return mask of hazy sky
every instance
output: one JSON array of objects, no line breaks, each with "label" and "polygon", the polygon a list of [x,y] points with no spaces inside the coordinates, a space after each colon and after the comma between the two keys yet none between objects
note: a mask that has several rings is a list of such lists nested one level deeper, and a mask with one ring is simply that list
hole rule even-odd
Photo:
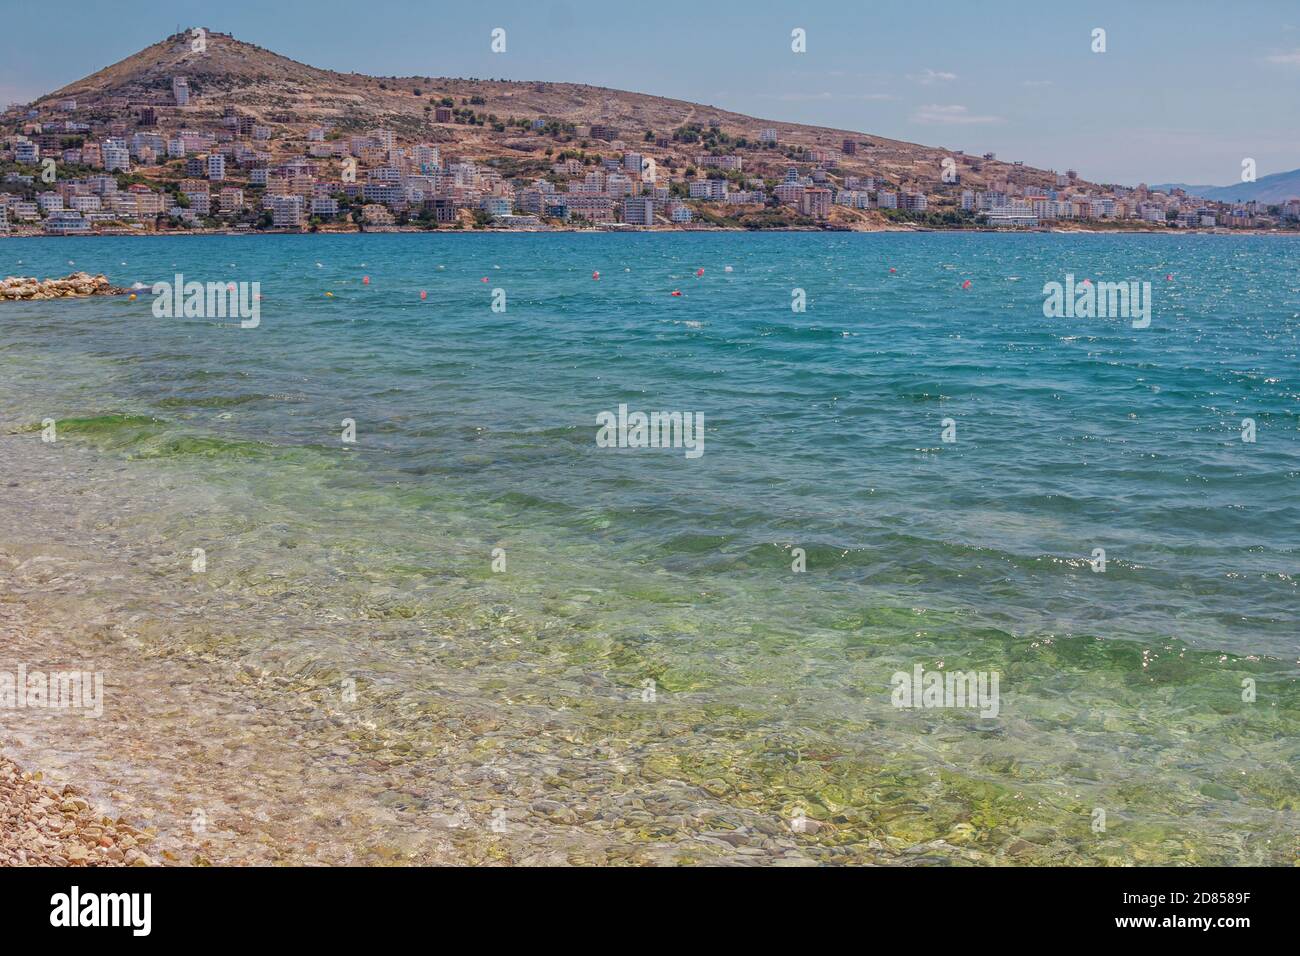
[{"label": "hazy sky", "polygon": [[[218,2],[135,0],[64,0],[56,5],[0,0],[6,47],[0,67],[0,102],[29,100],[131,54],[181,27],[204,25],[319,67],[386,75],[442,75],[581,82],[687,99],[767,118],[834,126],[966,151],[988,151],[1040,167],[1075,168],[1092,181],[1224,184],[1238,180],[1243,157],[1256,159],[1259,176],[1300,167],[1300,0],[1134,0],[1066,3],[1022,0],[874,0],[587,2],[583,0],[445,2],[441,0],[225,0]],[[490,33],[495,26],[506,29],[506,53],[491,53]],[[791,52],[791,29],[807,30],[807,53]],[[1092,53],[1092,30],[1106,29],[1106,53]]]}]

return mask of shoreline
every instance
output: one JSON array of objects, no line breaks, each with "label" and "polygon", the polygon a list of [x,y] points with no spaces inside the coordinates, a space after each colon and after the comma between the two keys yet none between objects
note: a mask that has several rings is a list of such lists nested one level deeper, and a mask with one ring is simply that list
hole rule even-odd
[{"label": "shoreline", "polygon": [[1263,236],[1300,238],[1300,230],[1137,229],[950,229],[935,227],[898,228],[824,228],[802,227],[759,229],[720,227],[689,229],[660,228],[648,229],[541,229],[508,227],[481,229],[432,229],[392,227],[376,229],[342,231],[270,230],[242,231],[218,230],[197,230],[166,232],[141,232],[129,231],[75,235],[50,235],[42,233],[0,235],[0,239],[76,239],[95,238],[118,239],[209,237],[305,236],[424,235],[432,236],[514,234],[539,235],[629,235],[768,234],[897,235],[901,234],[1002,235],[1022,236],[1033,235],[1106,236],[1165,236],[1169,237],[1202,236],[1254,237]]}]

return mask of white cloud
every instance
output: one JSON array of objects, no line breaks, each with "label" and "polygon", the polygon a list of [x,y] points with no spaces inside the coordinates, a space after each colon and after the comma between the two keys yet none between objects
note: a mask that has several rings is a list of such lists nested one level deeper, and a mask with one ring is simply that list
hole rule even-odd
[{"label": "white cloud", "polygon": [[928,68],[921,74],[909,74],[908,79],[913,80],[924,85],[931,85],[942,82],[947,82],[957,79],[957,74],[951,72],[939,71]]},{"label": "white cloud", "polygon": [[1276,54],[1270,55],[1265,58],[1266,62],[1290,66],[1300,66],[1300,48],[1286,53]]},{"label": "white cloud", "polygon": [[800,102],[842,100],[852,101],[856,100],[879,101],[892,100],[896,98],[889,94],[880,93],[848,94],[838,94],[827,91],[809,93],[789,92],[778,94],[762,94],[764,98],[773,99],[783,102]]},{"label": "white cloud", "polygon": [[996,124],[1004,122],[1003,118],[990,115],[978,115],[969,113],[967,107],[959,105],[942,105],[933,104],[920,107],[911,117],[911,122],[924,125],[967,125]]},{"label": "white cloud", "polygon": [[824,101],[834,99],[833,94],[827,91],[810,93],[787,92],[773,95],[767,94],[770,98],[785,102]]}]

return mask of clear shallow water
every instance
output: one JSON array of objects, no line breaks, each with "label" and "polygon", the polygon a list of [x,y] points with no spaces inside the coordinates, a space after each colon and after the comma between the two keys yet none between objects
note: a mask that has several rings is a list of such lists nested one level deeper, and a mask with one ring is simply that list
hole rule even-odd
[{"label": "clear shallow water", "polygon": [[[933,235],[415,236],[48,240],[0,244],[3,275],[104,271],[118,284],[171,278],[261,282],[262,327],[249,331],[219,320],[153,318],[149,299],[5,305],[0,315],[0,422],[13,481],[1,544],[22,557],[66,534],[63,578],[14,584],[39,616],[73,629],[91,616],[128,629],[146,658],[185,658],[269,712],[309,706],[316,720],[286,715],[282,733],[330,756],[295,768],[322,798],[382,767],[366,793],[376,812],[321,843],[425,851],[425,832],[449,829],[460,858],[535,860],[550,847],[577,861],[1293,862],[1295,851],[1300,447],[1297,443],[1299,286],[1293,239]],[[915,666],[1000,672],[1001,715],[891,708],[889,675]],[[1153,282],[1151,328],[1113,319],[1044,319],[1041,287],[1066,276]],[[597,448],[595,414],[618,407],[703,412],[706,453]],[[61,442],[41,447],[32,425],[58,418]],[[798,810],[827,825],[813,835],[789,832]],[[191,548],[207,549],[208,572],[190,574]],[[339,442],[342,418],[357,420],[357,445]],[[1241,418],[1256,419],[1258,442],[1240,441]],[[807,290],[808,312],[790,312],[794,287]],[[791,573],[793,547],[806,549],[807,573]],[[490,311],[492,288],[506,289],[507,312]],[[957,421],[957,443],[940,441],[943,418]],[[1107,550],[1105,574],[1088,567],[1095,547]],[[358,683],[356,704],[339,699],[346,678]],[[1107,810],[1107,831],[1092,832],[1093,809]],[[1241,701],[1245,677],[1257,681],[1257,701]],[[87,528],[88,486],[101,524]]]}]

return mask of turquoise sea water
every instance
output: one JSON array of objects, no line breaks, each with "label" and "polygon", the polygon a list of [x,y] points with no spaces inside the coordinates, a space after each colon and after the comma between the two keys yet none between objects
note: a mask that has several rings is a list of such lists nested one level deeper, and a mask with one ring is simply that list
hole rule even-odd
[{"label": "turquoise sea water", "polygon": [[[575,845],[574,862],[729,860],[1288,863],[1296,859],[1300,510],[1299,246],[1291,238],[944,235],[676,234],[154,238],[14,241],[0,244],[0,275],[104,272],[118,284],[172,279],[260,282],[261,326],[247,330],[226,319],[155,319],[150,297],[0,305],[0,422],[13,475],[37,488],[49,454],[71,456],[43,492],[76,513],[78,484],[111,470],[117,542],[142,572],[78,598],[112,604],[118,587],[135,613],[157,618],[154,641],[242,666],[258,684],[273,672],[326,705],[341,682],[355,679],[369,737],[338,733],[407,779],[417,815],[456,793],[468,858],[527,858],[522,846]],[[890,675],[915,667],[999,673],[1000,714],[891,707]],[[1044,318],[1043,283],[1076,279],[1152,282],[1150,328],[1119,318]],[[706,450],[598,448],[596,415],[618,409],[702,413]],[[10,495],[1,545],[23,542],[25,502]],[[40,446],[44,418],[59,422],[59,443]],[[814,834],[789,830],[800,813],[823,824]],[[318,782],[351,771],[343,751]],[[206,550],[207,571],[191,573],[191,549]],[[356,421],[356,444],[340,442],[343,419]],[[792,289],[805,290],[807,311],[791,311]]]}]

